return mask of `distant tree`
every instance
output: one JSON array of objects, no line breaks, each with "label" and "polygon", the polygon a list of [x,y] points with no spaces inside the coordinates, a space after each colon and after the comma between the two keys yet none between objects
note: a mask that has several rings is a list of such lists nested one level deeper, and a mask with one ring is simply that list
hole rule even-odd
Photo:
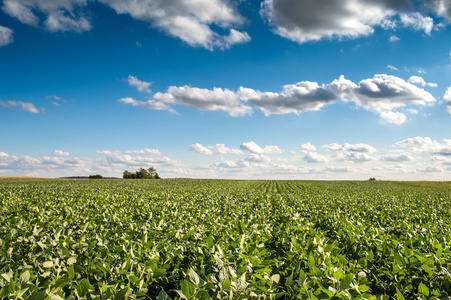
[{"label": "distant tree", "polygon": [[149,169],[140,168],[139,170],[133,173],[134,172],[130,172],[127,170],[123,172],[123,178],[126,179],[161,179],[161,178],[154,167],[150,167]]},{"label": "distant tree", "polygon": [[370,180],[368,181],[375,181],[377,179],[373,177],[372,177],[368,179]]},{"label": "distant tree", "polygon": [[90,174],[89,179],[103,179],[103,176],[99,174],[95,174],[97,175],[91,175]]}]

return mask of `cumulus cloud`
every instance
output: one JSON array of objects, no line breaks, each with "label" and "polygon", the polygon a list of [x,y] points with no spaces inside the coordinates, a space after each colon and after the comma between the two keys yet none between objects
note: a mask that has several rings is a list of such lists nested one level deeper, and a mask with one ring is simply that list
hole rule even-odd
[{"label": "cumulus cloud", "polygon": [[398,125],[405,123],[407,120],[407,116],[404,114],[399,112],[389,111],[384,111],[380,113],[380,118],[386,122]]},{"label": "cumulus cloud", "polygon": [[0,47],[7,45],[13,42],[13,31],[10,29],[6,27],[0,25]]},{"label": "cumulus cloud", "polygon": [[161,153],[158,149],[154,149],[144,148],[146,149],[138,150],[133,150],[125,151],[125,154],[140,155],[161,155]]},{"label": "cumulus cloud", "polygon": [[[356,0],[343,2],[339,0],[311,1],[283,0],[264,0],[261,6],[260,14],[270,25],[275,33],[290,40],[300,43],[319,40],[327,38],[332,39],[356,38],[373,34],[375,27],[380,27],[386,30],[394,30],[399,26],[412,28],[430,34],[436,27],[432,18],[415,11],[415,7],[411,0],[383,1]],[[431,10],[439,16],[445,17],[451,22],[450,14],[451,6],[445,1],[425,0]],[[398,40],[397,36],[391,35],[390,42]]]},{"label": "cumulus cloud", "polygon": [[52,153],[52,155],[57,156],[69,156],[69,152],[65,152],[61,150],[54,150]]},{"label": "cumulus cloud", "polygon": [[[394,111],[409,105],[431,105],[436,102],[435,98],[423,89],[403,80],[399,77],[379,73],[372,78],[365,79],[356,84],[342,76],[328,84],[319,85],[315,82],[303,81],[293,84],[283,86],[283,92],[263,92],[241,86],[237,92],[228,89],[216,88],[212,90],[186,86],[170,86],[166,93],[157,93],[147,101],[139,101],[129,97],[118,99],[121,103],[158,110],[166,110],[176,113],[170,105],[180,105],[189,106],[204,111],[223,111],[234,117],[249,115],[253,113],[253,108],[243,102],[252,104],[257,107],[267,116],[274,114],[284,114],[293,113],[298,115],[303,112],[320,110],[323,106],[334,103],[340,100],[346,103],[353,103],[359,107],[379,114],[382,119],[393,124],[401,124],[407,121],[407,117],[401,112]],[[419,76],[410,79],[416,82]],[[433,86],[432,82],[424,84]]]},{"label": "cumulus cloud", "polygon": [[20,22],[37,27],[40,23],[40,16],[44,17],[43,23],[46,29],[50,31],[72,31],[79,32],[86,31],[91,29],[91,23],[83,14],[83,9],[87,4],[87,0],[66,0],[62,1],[44,0],[4,0],[3,3],[2,10],[11,16],[17,18]]},{"label": "cumulus cloud", "polygon": [[196,88],[185,86],[178,87],[172,86],[168,88],[167,93],[156,93],[153,98],[147,101],[139,101],[129,97],[119,99],[118,101],[125,104],[130,104],[133,106],[144,107],[157,110],[167,110],[176,113],[174,109],[169,106],[168,104],[189,106],[204,111],[222,111],[226,112],[233,117],[248,115],[252,114],[253,110],[252,108],[243,104],[239,99],[235,92],[227,89],[215,88],[213,90]]},{"label": "cumulus cloud", "polygon": [[296,150],[302,153],[306,154],[308,152],[312,152],[317,151],[317,148],[309,142],[302,144],[301,146],[295,149]]},{"label": "cumulus cloud", "polygon": [[327,163],[329,162],[327,158],[315,152],[307,152],[303,158],[303,160],[307,162],[308,163]]},{"label": "cumulus cloud", "polygon": [[436,87],[439,86],[435,83],[427,83],[422,77],[418,76],[411,76],[408,80],[409,84],[410,83],[425,87],[426,85],[432,87]]},{"label": "cumulus cloud", "polygon": [[[219,0],[200,0],[196,1],[178,0],[167,1],[165,0],[141,1],[127,0],[99,0],[111,7],[119,14],[127,14],[136,19],[151,23],[151,26],[162,30],[167,34],[179,38],[190,46],[197,47],[203,47],[211,50],[215,48],[228,48],[234,44],[247,42],[251,39],[248,34],[244,32],[240,32],[231,27],[242,25],[245,20],[238,12],[236,6],[229,1]],[[229,34],[223,35],[213,30],[216,26],[221,29],[218,31],[229,30]]]},{"label": "cumulus cloud", "polygon": [[138,89],[138,91],[142,92],[146,92],[151,93],[150,89],[149,88],[152,83],[139,80],[137,77],[130,75],[128,77],[128,84]]},{"label": "cumulus cloud", "polygon": [[391,154],[382,156],[381,157],[380,159],[383,161],[394,162],[401,162],[412,161],[413,159],[413,158],[410,153],[406,152],[402,152],[402,153]]},{"label": "cumulus cloud", "polygon": [[40,110],[35,107],[34,104],[26,102],[19,101],[15,101],[9,100],[11,101],[0,101],[0,106],[11,108],[28,112],[36,114],[42,113],[45,111],[42,109]]},{"label": "cumulus cloud", "polygon": [[413,138],[409,138],[396,143],[398,146],[405,147],[410,147],[411,151],[416,152],[422,152],[434,154],[444,156],[451,156],[451,139],[443,139],[443,143],[433,140],[429,137],[415,137]]},{"label": "cumulus cloud", "polygon": [[189,147],[190,150],[195,152],[198,153],[208,155],[212,155],[213,153],[213,151],[205,147],[198,143],[191,145]]},{"label": "cumulus cloud", "polygon": [[215,154],[222,154],[220,155],[228,154],[239,155],[243,154],[243,151],[236,149],[226,147],[224,144],[216,144],[215,146],[211,146],[205,147],[202,145],[198,143],[189,146],[190,150],[202,154],[210,155]]},{"label": "cumulus cloud", "polygon": [[[389,39],[390,42],[396,42],[400,40],[400,38],[395,35],[391,35]],[[395,69],[397,70],[396,67]]]},{"label": "cumulus cloud", "polygon": [[144,148],[146,149],[137,150],[117,151],[118,150],[113,151],[109,150],[97,150],[96,153],[100,155],[121,155],[125,154],[134,155],[161,155],[161,153],[158,149],[154,149]]},{"label": "cumulus cloud", "polygon": [[252,114],[252,108],[240,102],[236,93],[228,89],[214,88],[213,90],[184,86],[178,87],[172,86],[168,88],[167,93],[156,93],[153,98],[154,101],[166,104],[175,104],[193,107],[203,111],[222,111],[226,112],[233,117],[248,115]]},{"label": "cumulus cloud", "polygon": [[70,170],[75,172],[85,169],[87,161],[76,157],[71,158],[59,156],[45,156],[36,158],[24,155],[22,156],[8,154],[4,152],[0,152],[0,171],[6,171],[10,174],[31,175],[36,175],[42,173],[52,172],[56,170]]},{"label": "cumulus cloud", "polygon": [[271,161],[270,157],[264,155],[254,154],[256,153],[250,153],[246,159],[246,161],[260,163],[264,163],[269,162]]},{"label": "cumulus cloud", "polygon": [[164,103],[153,100],[143,101],[136,100],[130,97],[126,97],[118,100],[118,102],[131,105],[135,107],[144,107],[149,109],[158,110],[165,110],[177,114],[177,112],[169,106]]},{"label": "cumulus cloud", "polygon": [[443,169],[441,168],[436,167],[432,166],[427,166],[429,167],[421,168],[417,169],[417,172],[426,173],[436,173],[443,172]]},{"label": "cumulus cloud", "polygon": [[322,171],[326,172],[341,173],[351,172],[351,169],[348,167],[340,167],[332,166],[328,166]]},{"label": "cumulus cloud", "polygon": [[425,32],[426,34],[430,34],[431,32],[434,28],[434,22],[432,18],[427,16],[424,16],[417,12],[413,13],[407,14],[401,14],[400,17],[402,25],[406,27],[411,27],[416,30],[421,30]]},{"label": "cumulus cloud", "polygon": [[282,151],[277,145],[267,146],[264,148],[262,148],[254,142],[252,140],[251,142],[247,142],[240,145],[240,148],[243,150],[249,151],[249,152],[257,154],[279,154],[283,153],[283,149]]},{"label": "cumulus cloud", "polygon": [[359,0],[342,2],[338,0],[316,1],[274,0],[265,0],[262,4],[261,15],[266,18],[273,28],[274,32],[284,37],[299,43],[319,40],[323,38],[344,38],[342,37],[354,38],[371,34],[374,32],[373,26],[380,24],[395,13],[394,7],[390,7],[389,1],[365,1]]},{"label": "cumulus cloud", "polygon": [[336,159],[340,161],[348,161],[358,163],[362,163],[370,161],[375,160],[375,158],[369,154],[378,151],[373,147],[366,144],[354,144],[346,143],[341,145],[336,143],[330,143],[332,144],[323,145],[322,148],[323,150],[336,152]]},{"label": "cumulus cloud", "polygon": [[261,109],[264,114],[268,116],[272,114],[283,114],[292,113],[299,114],[304,111],[315,111],[319,110],[326,105],[336,101],[336,95],[331,91],[327,85],[320,86],[315,82],[304,81],[291,85],[285,85],[282,92],[277,93],[271,92],[262,92],[253,90],[253,89],[241,87],[238,92],[241,98],[252,103]]},{"label": "cumulus cloud", "polygon": [[400,113],[393,114],[393,110],[399,108],[409,105],[430,105],[437,101],[431,94],[420,88],[397,77],[384,74],[377,74],[373,78],[361,80],[357,85],[341,76],[338,80],[334,80],[331,84],[332,88],[345,102],[353,102],[359,107],[379,113],[384,120],[396,124],[400,124],[406,121],[406,117]]},{"label": "cumulus cloud", "polygon": [[327,151],[346,152],[355,152],[366,153],[370,153],[377,152],[375,148],[367,144],[359,143],[361,144],[354,144],[346,143],[342,144],[332,143],[331,144],[323,145],[322,148],[323,149]]},{"label": "cumulus cloud", "polygon": [[448,113],[450,113],[451,115],[451,87],[449,87],[446,91],[443,97],[444,101],[445,99],[445,105],[446,103]]}]

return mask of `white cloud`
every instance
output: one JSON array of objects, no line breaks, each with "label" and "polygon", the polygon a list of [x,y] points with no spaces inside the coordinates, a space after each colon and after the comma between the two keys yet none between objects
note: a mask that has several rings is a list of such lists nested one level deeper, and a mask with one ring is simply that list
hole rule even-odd
[{"label": "white cloud", "polygon": [[189,149],[194,152],[202,154],[211,155],[213,154],[213,151],[205,147],[198,143],[197,143],[189,146]]},{"label": "white cloud", "polygon": [[52,153],[52,155],[57,156],[69,156],[69,152],[65,152],[61,150],[54,150]]},{"label": "white cloud", "polygon": [[133,155],[161,155],[161,153],[158,149],[154,149],[144,148],[146,149],[136,150],[120,151],[114,150],[116,151],[106,150],[97,150],[96,153],[100,155],[112,156],[113,155],[122,155],[126,154]]},{"label": "white cloud", "polygon": [[[199,0],[195,1],[183,0],[174,0],[170,1],[164,0],[143,1],[125,0],[102,0],[100,1],[110,6],[119,14],[128,14],[134,18],[151,23],[151,26],[162,30],[169,35],[179,38],[190,46],[197,47],[203,47],[211,50],[215,48],[227,48],[237,43],[249,42],[250,38],[246,32],[242,33],[230,27],[242,25],[245,20],[237,11],[236,7],[229,1],[219,0]],[[223,35],[213,30],[215,26],[220,27],[220,31],[229,29],[229,35]]]},{"label": "white cloud", "polygon": [[275,32],[281,36],[300,43],[319,40],[325,38],[342,38],[344,37],[353,38],[370,35],[374,32],[373,26],[382,24],[383,21],[393,15],[396,12],[384,3],[388,1],[368,1],[356,0],[343,2],[338,0],[316,1],[276,0],[265,0],[262,4],[261,15],[266,18],[273,27]]},{"label": "white cloud", "polygon": [[430,34],[431,32],[434,28],[434,23],[432,18],[427,16],[424,16],[417,12],[413,13],[407,14],[401,14],[400,17],[402,25],[406,27],[411,27],[416,30],[423,30],[426,34]]},{"label": "white cloud", "polygon": [[431,161],[436,162],[442,163],[444,165],[451,166],[451,158],[450,158],[443,156],[433,156],[431,159]]},{"label": "white cloud", "polygon": [[[169,87],[166,93],[157,93],[147,101],[139,101],[129,97],[118,99],[121,103],[158,110],[166,110],[176,113],[170,105],[179,105],[190,106],[203,111],[223,111],[234,117],[249,115],[253,113],[253,108],[244,104],[243,101],[254,104],[267,116],[274,114],[284,114],[293,113],[298,115],[303,112],[320,110],[323,106],[334,103],[340,100],[345,103],[354,103],[359,107],[379,114],[382,119],[393,124],[401,124],[407,121],[407,117],[402,113],[393,110],[409,105],[431,105],[436,102],[435,98],[423,89],[394,76],[383,74],[377,74],[372,78],[361,80],[358,85],[346,79],[342,76],[328,84],[320,85],[316,82],[302,81],[295,84],[285,85],[282,92],[263,92],[241,86],[237,92],[228,89],[216,88],[212,90],[186,86],[177,87],[173,86]],[[419,76],[415,76],[410,81],[418,80]]]},{"label": "white cloud", "polygon": [[208,148],[213,149],[213,150],[215,154],[228,154],[239,155],[243,154],[243,151],[236,149],[226,147],[224,144],[216,144],[215,146],[211,146]]},{"label": "white cloud", "polygon": [[248,101],[259,107],[265,115],[294,113],[299,114],[304,111],[317,111],[327,104],[333,103],[337,100],[336,95],[331,91],[327,85],[320,86],[315,82],[303,81],[293,85],[285,85],[282,92],[277,93],[271,92],[262,92],[253,90],[253,89],[241,87],[240,88],[238,93],[243,100]]},{"label": "white cloud", "polygon": [[300,146],[301,147],[294,149],[302,153],[307,154],[305,153],[317,151],[316,147],[309,142],[305,143]]},{"label": "white cloud", "polygon": [[445,101],[447,108],[448,113],[450,113],[451,115],[451,87],[449,87],[446,91],[443,97],[443,98]]},{"label": "white cloud", "polygon": [[[410,0],[389,0],[375,1],[359,0],[345,1],[335,0],[311,1],[285,0],[264,0],[261,6],[261,14],[268,22],[276,34],[299,43],[324,39],[350,39],[373,34],[376,26],[380,27],[386,30],[394,30],[399,26],[408,27],[430,34],[435,28],[433,18],[414,11],[415,7]],[[447,17],[451,22],[451,8],[445,8],[445,1],[425,0],[437,15]],[[400,39],[393,34],[390,38],[391,43]]]},{"label": "white cloud", "polygon": [[402,153],[393,154],[385,155],[380,158],[382,161],[395,162],[401,162],[412,161],[413,159],[413,158],[410,153],[406,152],[402,152]]},{"label": "white cloud", "polygon": [[436,167],[432,166],[428,166],[428,167],[417,169],[417,172],[426,173],[438,173],[443,172],[443,169],[441,168]]},{"label": "white cloud", "polygon": [[304,155],[303,160],[309,163],[328,163],[328,159],[322,155],[319,154],[315,152],[309,152]]},{"label": "white cloud", "polygon": [[410,147],[411,151],[416,152],[422,152],[434,154],[444,156],[451,156],[451,139],[443,139],[443,143],[433,140],[429,137],[415,137],[413,138],[409,138],[396,143],[398,146],[405,147]]},{"label": "white cloud", "polygon": [[436,87],[439,86],[435,83],[426,83],[426,82],[422,77],[418,76],[411,76],[408,80],[408,82],[414,84],[419,85],[424,87],[425,86]]},{"label": "white cloud", "polygon": [[375,158],[369,154],[377,151],[375,148],[367,144],[352,144],[346,143],[341,145],[336,143],[330,143],[332,144],[323,145],[321,149],[328,151],[332,151],[337,152],[336,159],[340,161],[348,161],[358,163],[362,163],[370,161],[375,160]]},{"label": "white cloud", "polygon": [[164,103],[153,100],[149,100],[144,102],[136,100],[130,97],[126,97],[118,100],[118,102],[125,104],[129,104],[135,107],[144,107],[149,109],[158,110],[164,110],[169,111],[173,113],[177,113],[176,111]]},{"label": "white cloud", "polygon": [[81,170],[85,170],[87,161],[76,157],[71,158],[59,156],[52,156],[54,157],[45,156],[36,158],[24,155],[25,156],[11,155],[0,151],[0,171],[7,171],[7,174],[11,174],[19,176],[35,176],[43,173],[46,174],[60,170],[66,170],[74,172],[77,172]]},{"label": "white cloud", "polygon": [[386,67],[394,71],[398,71],[398,67],[397,69],[396,67],[392,65],[389,65]]},{"label": "white cloud", "polygon": [[248,115],[252,114],[253,110],[251,107],[247,106],[240,102],[237,95],[231,90],[219,88],[215,88],[212,90],[189,87],[190,86],[184,86],[178,87],[172,86],[168,88],[167,93],[156,93],[153,97],[153,101],[166,104],[175,104],[193,107],[203,111],[222,111],[226,112],[233,117]]},{"label": "white cloud", "polygon": [[161,153],[158,149],[154,149],[144,148],[146,149],[138,150],[131,150],[123,152],[126,154],[139,155],[161,155]]},{"label": "white cloud", "polygon": [[322,171],[329,172],[338,173],[342,173],[351,172],[351,169],[348,167],[340,167],[332,166],[328,166]]},{"label": "white cloud", "polygon": [[396,42],[400,40],[400,38],[395,35],[391,35],[389,39],[390,42]]},{"label": "white cloud", "polygon": [[190,145],[189,149],[195,152],[208,155],[217,154],[225,155],[226,154],[239,155],[243,154],[243,151],[236,149],[226,147],[224,144],[216,144],[215,146],[211,146],[205,147],[199,143],[195,143],[197,144]]},{"label": "white cloud", "polygon": [[240,148],[243,150],[249,151],[249,152],[257,154],[281,154],[283,151],[277,145],[267,146],[264,148],[262,148],[254,142],[252,140],[251,142],[247,142],[240,145]]},{"label": "white cloud", "polygon": [[255,153],[250,153],[246,159],[246,161],[258,163],[266,163],[271,161],[271,160],[268,156],[256,154]]},{"label": "white cloud", "polygon": [[407,120],[407,116],[404,114],[399,112],[389,111],[384,111],[380,113],[380,118],[386,122],[398,125],[405,123]]},{"label": "white cloud", "polygon": [[72,31],[79,32],[86,31],[91,29],[91,24],[87,18],[83,15],[82,8],[87,5],[87,0],[65,0],[61,1],[47,0],[4,0],[2,8],[3,11],[11,16],[16,18],[23,23],[34,26],[38,26],[40,22],[39,16],[42,15],[46,18],[43,22],[47,30],[52,31]]},{"label": "white cloud", "polygon": [[128,84],[138,89],[138,91],[142,92],[146,92],[151,93],[150,89],[148,88],[150,87],[152,83],[139,80],[137,77],[130,75],[128,77]]},{"label": "white cloud", "polygon": [[327,151],[346,152],[353,152],[368,153],[372,153],[377,151],[375,148],[367,144],[361,144],[363,143],[358,144],[354,144],[346,143],[341,145],[336,143],[330,143],[332,144],[323,145],[322,148],[323,149]]},{"label": "white cloud", "polygon": [[432,104],[436,101],[434,97],[423,89],[417,87],[407,82],[400,78],[394,76],[383,74],[379,74],[371,78],[360,81],[358,86],[354,83],[341,76],[338,80],[335,80],[330,84],[337,94],[346,102],[353,102],[359,107],[379,113],[386,121],[398,124],[405,121],[405,117],[399,113],[391,113],[394,109],[410,105],[428,105]]},{"label": "white cloud", "polygon": [[37,114],[42,113],[45,111],[42,109],[40,110],[35,107],[34,104],[26,102],[19,101],[15,101],[9,100],[11,101],[0,101],[0,106],[16,109],[32,113]]},{"label": "white cloud", "polygon": [[10,29],[6,27],[0,25],[0,47],[7,45],[13,42],[13,31]]}]

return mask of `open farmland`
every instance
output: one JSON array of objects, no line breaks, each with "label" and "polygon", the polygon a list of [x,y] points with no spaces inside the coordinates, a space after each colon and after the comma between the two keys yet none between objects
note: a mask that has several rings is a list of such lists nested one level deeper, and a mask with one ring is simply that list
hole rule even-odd
[{"label": "open farmland", "polygon": [[449,299],[451,294],[451,183],[379,182],[241,181],[180,179],[176,180],[80,180],[51,181],[1,180],[0,188],[0,297],[12,299],[136,299],[276,299]]}]

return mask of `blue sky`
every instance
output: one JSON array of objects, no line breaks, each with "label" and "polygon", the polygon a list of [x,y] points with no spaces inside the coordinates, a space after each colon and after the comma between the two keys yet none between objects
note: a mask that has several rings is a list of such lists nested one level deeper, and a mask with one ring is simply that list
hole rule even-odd
[{"label": "blue sky", "polygon": [[123,171],[155,166],[162,177],[270,179],[345,179],[450,180],[451,170],[451,0],[344,1],[270,0],[261,1],[205,0],[92,1],[78,0],[2,0],[0,6],[0,176],[28,176],[53,177],[98,174],[121,177]]}]

